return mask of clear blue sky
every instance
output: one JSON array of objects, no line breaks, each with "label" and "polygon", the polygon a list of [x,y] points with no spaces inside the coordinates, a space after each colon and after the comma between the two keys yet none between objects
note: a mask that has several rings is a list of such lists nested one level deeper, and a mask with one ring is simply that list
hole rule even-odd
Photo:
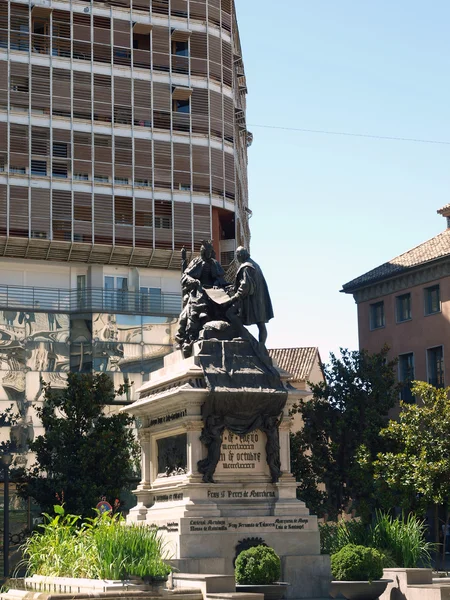
[{"label": "clear blue sky", "polygon": [[[269,323],[268,347],[319,346],[323,360],[340,347],[357,348],[356,306],[352,297],[338,293],[344,283],[443,231],[446,222],[435,211],[450,201],[450,37],[450,3],[446,0],[395,0],[361,1],[349,0],[236,0],[249,93],[247,119],[255,141],[249,151],[249,175],[253,258],[262,266],[271,290],[276,318]],[[380,140],[256,128],[256,124],[446,141],[447,145]]]}]

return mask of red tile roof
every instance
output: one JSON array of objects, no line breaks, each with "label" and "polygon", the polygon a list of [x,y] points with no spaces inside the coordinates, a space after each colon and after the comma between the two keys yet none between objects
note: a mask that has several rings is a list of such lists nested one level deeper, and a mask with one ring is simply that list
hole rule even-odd
[{"label": "red tile roof", "polygon": [[410,250],[343,285],[342,291],[346,293],[351,293],[359,288],[364,287],[373,283],[404,273],[411,269],[445,257],[450,255],[450,229],[447,230]]},{"label": "red tile roof", "polygon": [[316,358],[320,361],[320,355],[317,347],[299,347],[295,348],[290,348],[268,349],[269,354],[276,363],[279,368],[291,374],[291,380],[296,381],[308,381]]}]

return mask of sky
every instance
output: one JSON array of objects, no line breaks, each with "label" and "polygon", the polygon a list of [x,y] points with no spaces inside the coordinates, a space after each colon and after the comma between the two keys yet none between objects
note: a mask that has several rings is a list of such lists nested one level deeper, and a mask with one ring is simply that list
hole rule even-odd
[{"label": "sky", "polygon": [[[376,0],[235,0],[248,87],[247,127],[255,136],[249,152],[249,176],[252,258],[262,267],[271,292],[275,316],[268,326],[268,347],[318,346],[324,362],[341,347],[357,349],[357,310],[352,296],[340,293],[341,285],[440,233],[447,225],[436,209],[450,202],[450,36],[450,3],[446,0]],[[273,129],[269,126],[436,141],[446,143],[424,143]]]}]

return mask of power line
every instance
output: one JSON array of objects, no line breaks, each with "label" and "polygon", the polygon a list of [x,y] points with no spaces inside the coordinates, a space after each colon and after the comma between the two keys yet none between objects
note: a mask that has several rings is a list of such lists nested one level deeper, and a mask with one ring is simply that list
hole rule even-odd
[{"label": "power line", "polygon": [[247,127],[254,128],[260,128],[280,130],[291,131],[305,133],[310,133],[328,135],[354,137],[365,138],[381,140],[409,142],[444,145],[450,145],[450,141],[438,140],[432,140],[416,138],[412,138],[389,136],[375,135],[367,134],[336,131],[320,130],[301,128],[277,126],[272,125],[250,124]]}]

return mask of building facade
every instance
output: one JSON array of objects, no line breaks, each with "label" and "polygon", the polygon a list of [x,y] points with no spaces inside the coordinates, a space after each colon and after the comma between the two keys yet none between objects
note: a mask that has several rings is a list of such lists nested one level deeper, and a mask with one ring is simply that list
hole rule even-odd
[{"label": "building facade", "polygon": [[391,356],[398,358],[398,379],[402,384],[400,395],[403,400],[409,402],[415,401],[409,388],[412,380],[425,381],[440,388],[450,384],[450,204],[437,211],[447,220],[447,228],[444,232],[344,285],[342,291],[353,295],[358,309],[359,347],[373,353],[379,351],[384,344],[389,344]]},{"label": "building facade", "polygon": [[136,389],[171,350],[181,302],[179,278],[181,248],[186,247],[189,256],[198,251],[203,238],[211,238],[223,266],[231,268],[236,244],[249,245],[247,171],[247,150],[252,138],[246,127],[246,82],[233,0],[116,0],[103,2],[76,0],[0,0],[0,411],[11,405],[21,417],[15,431],[25,455],[26,440],[40,433],[32,404],[41,399],[41,379],[63,387],[67,371],[110,373],[117,386],[126,379]]}]

